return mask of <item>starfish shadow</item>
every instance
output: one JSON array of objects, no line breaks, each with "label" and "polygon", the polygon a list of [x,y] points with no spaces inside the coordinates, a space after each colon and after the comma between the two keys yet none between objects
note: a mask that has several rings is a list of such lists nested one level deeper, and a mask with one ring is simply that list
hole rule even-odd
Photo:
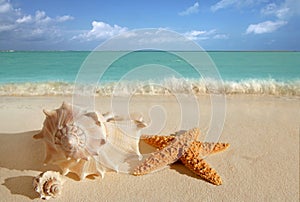
[{"label": "starfish shadow", "polygon": [[174,170],[180,174],[185,175],[189,177],[194,178],[198,180],[203,180],[201,181],[208,182],[202,178],[198,175],[197,175],[187,168],[179,161],[175,162],[176,163],[169,165],[170,169]]}]

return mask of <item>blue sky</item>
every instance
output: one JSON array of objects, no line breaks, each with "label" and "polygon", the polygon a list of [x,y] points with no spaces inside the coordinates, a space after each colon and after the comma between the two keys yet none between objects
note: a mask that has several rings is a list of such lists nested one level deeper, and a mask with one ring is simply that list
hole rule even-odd
[{"label": "blue sky", "polygon": [[143,0],[123,1],[114,0],[106,1],[93,0],[81,1],[47,0],[0,0],[0,50],[91,50],[95,48],[102,42],[121,33],[136,29],[149,28],[161,28],[175,31],[196,42],[206,50],[300,50],[300,0],[279,0],[275,1],[261,0],[215,0],[207,1],[201,0],[197,1],[183,0],[147,1]]}]

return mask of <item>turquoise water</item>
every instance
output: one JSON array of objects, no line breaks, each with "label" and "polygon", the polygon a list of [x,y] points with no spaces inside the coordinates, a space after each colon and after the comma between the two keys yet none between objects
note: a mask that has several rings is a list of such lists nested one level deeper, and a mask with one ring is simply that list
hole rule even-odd
[{"label": "turquoise water", "polygon": [[63,81],[70,82],[74,81],[76,75],[84,59],[88,56],[89,52],[0,52],[0,83],[10,83],[51,81]]},{"label": "turquoise water", "polygon": [[[23,89],[19,94],[24,93],[32,88],[48,88],[52,87],[54,92],[60,90],[65,86],[65,88],[71,88],[67,85],[74,83],[78,72],[82,64],[91,52],[79,52],[74,51],[58,52],[0,52],[0,89],[2,95],[11,94],[13,88],[18,95],[18,90]],[[298,94],[300,82],[300,52],[208,52],[208,54],[216,65],[221,77],[229,88],[240,84],[239,88],[252,88],[251,92],[257,88],[269,88],[273,85],[284,88],[294,91],[292,94]],[[106,71],[101,79],[106,84],[120,80],[125,75],[139,66],[147,64],[159,64],[167,67],[171,69],[176,73],[165,79],[171,81],[172,85],[183,85],[183,79],[192,82],[195,87],[202,77],[181,58],[165,52],[148,52],[136,52],[132,53],[127,57],[121,58],[112,64]],[[168,77],[168,74],[164,74],[158,70],[148,67],[146,78],[157,78],[162,79],[162,75]],[[145,71],[136,74],[135,79],[145,81],[143,77]],[[72,91],[64,88],[64,92]],[[177,73],[180,77],[176,80]],[[245,93],[250,91],[246,89]],[[254,86],[257,84],[261,86]]]},{"label": "turquoise water", "polygon": [[291,80],[300,79],[300,52],[210,52],[209,54],[213,60],[216,64],[222,76],[226,80],[256,79],[263,79],[272,78],[276,80],[286,81]]}]

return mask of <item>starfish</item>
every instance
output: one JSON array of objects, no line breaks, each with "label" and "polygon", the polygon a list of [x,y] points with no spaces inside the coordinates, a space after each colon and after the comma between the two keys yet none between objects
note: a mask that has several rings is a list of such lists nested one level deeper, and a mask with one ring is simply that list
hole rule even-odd
[{"label": "starfish", "polygon": [[[158,151],[145,160],[144,163],[135,169],[134,175],[142,175],[150,172],[157,169],[162,166],[158,166],[159,162],[164,166],[175,162],[179,158],[182,163],[189,169],[193,172],[198,175],[205,180],[215,185],[221,185],[222,183],[221,177],[218,174],[203,158],[209,154],[214,154],[223,151],[229,147],[229,143],[218,143],[200,142],[196,140],[199,134],[199,130],[193,131],[187,131],[183,136],[194,132],[190,143],[187,148],[177,153],[177,159],[173,161],[165,161],[165,155],[161,155],[161,152],[165,153],[165,148],[173,148],[175,143],[178,136],[173,135],[165,136],[153,136],[143,135],[142,137],[146,143],[159,149]],[[188,137],[191,138],[191,136]]]},{"label": "starfish", "polygon": [[189,148],[189,145],[196,139],[199,134],[199,129],[196,128],[189,131],[188,131],[182,135],[174,137],[174,138],[171,143],[167,145],[161,149],[155,152],[151,153],[149,157],[144,160],[144,162],[135,168],[133,174],[136,175],[143,175],[151,172],[160,168],[162,168],[177,161],[180,157],[186,153]]}]

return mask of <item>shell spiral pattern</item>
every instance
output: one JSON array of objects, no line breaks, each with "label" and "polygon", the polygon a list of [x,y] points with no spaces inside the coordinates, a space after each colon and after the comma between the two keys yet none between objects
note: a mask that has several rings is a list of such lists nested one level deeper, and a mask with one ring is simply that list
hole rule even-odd
[{"label": "shell spiral pattern", "polygon": [[48,199],[56,197],[60,195],[62,190],[62,186],[64,182],[64,180],[63,180],[58,172],[51,171],[47,171],[43,173],[42,173],[38,176],[34,178],[33,183],[34,190],[39,194],[41,199],[48,200]]},{"label": "shell spiral pattern", "polygon": [[94,156],[98,154],[98,151],[105,142],[106,137],[106,133],[101,126],[96,114],[94,113],[88,112],[78,107],[65,103],[63,103],[61,107],[53,111],[44,110],[46,117],[43,127],[39,134],[35,135],[34,138],[44,140],[46,147],[46,153],[45,164],[51,163],[57,165],[61,168],[63,174],[74,173],[81,179],[82,179],[89,175],[101,175],[105,172],[105,168],[97,163]]},{"label": "shell spiral pattern", "polygon": [[60,145],[65,152],[67,156],[68,157],[77,159],[80,158],[84,158],[84,155],[79,152],[82,151],[85,146],[86,142],[86,135],[83,130],[79,127],[73,124],[74,125],[67,125],[64,127],[60,129],[58,129],[54,137],[54,140],[55,144]]},{"label": "shell spiral pattern", "polygon": [[37,139],[42,139],[46,146],[46,153],[45,164],[51,163],[59,166],[64,176],[70,173],[75,173],[81,180],[90,175],[99,175],[103,176],[107,169],[124,172],[128,172],[131,167],[128,163],[128,159],[136,159],[141,155],[139,152],[139,145],[140,129],[146,126],[141,118],[133,119],[128,119],[117,117],[112,115],[104,116],[96,112],[89,112],[71,104],[63,103],[61,107],[52,111],[44,110],[46,117],[41,131],[33,137]]}]

